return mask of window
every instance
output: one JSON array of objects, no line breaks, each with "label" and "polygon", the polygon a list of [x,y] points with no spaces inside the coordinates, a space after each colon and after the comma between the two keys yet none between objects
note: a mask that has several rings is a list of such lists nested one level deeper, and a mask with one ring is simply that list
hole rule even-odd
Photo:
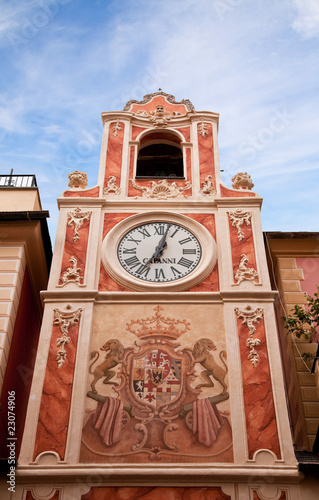
[{"label": "window", "polygon": [[177,135],[167,131],[168,132],[153,132],[144,136],[141,140],[139,152],[137,160],[136,178],[161,178],[184,179],[183,154],[180,144],[181,140]]}]

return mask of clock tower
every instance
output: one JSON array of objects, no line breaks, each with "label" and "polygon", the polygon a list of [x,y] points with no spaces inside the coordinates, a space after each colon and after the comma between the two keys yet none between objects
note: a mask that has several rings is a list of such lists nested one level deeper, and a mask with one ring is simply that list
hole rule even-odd
[{"label": "clock tower", "polygon": [[97,186],[87,187],[86,173],[75,171],[69,174],[69,187],[58,200],[60,216],[48,290],[42,294],[45,306],[42,330],[18,468],[19,478],[15,499],[40,500],[89,500],[134,498],[185,498],[232,499],[293,500],[299,498],[299,475],[293,450],[287,413],[274,309],[276,293],[270,287],[260,217],[261,201],[247,172],[234,175],[232,189],[221,183],[217,136],[219,116],[215,113],[195,110],[190,100],[176,101],[174,96],[159,91],[144,97],[143,101],[129,101],[122,112],[102,112],[103,132],[100,165]]}]

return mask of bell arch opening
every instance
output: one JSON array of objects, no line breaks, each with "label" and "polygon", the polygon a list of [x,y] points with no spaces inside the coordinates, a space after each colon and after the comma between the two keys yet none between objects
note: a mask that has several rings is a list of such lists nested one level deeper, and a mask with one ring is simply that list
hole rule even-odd
[{"label": "bell arch opening", "polygon": [[173,133],[152,133],[141,138],[136,169],[136,179],[147,178],[156,178],[161,179],[165,178],[180,179],[184,179],[184,173],[183,154],[181,146],[181,139]]}]

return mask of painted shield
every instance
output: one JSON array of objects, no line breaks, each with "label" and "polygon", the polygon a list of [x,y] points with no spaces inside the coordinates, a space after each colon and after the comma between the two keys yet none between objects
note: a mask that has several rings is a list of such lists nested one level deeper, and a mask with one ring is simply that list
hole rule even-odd
[{"label": "painted shield", "polygon": [[157,349],[149,352],[143,357],[133,359],[133,390],[135,395],[139,401],[154,405],[157,408],[162,405],[170,402],[177,398],[180,390],[181,382],[181,360],[176,360],[163,350]]}]

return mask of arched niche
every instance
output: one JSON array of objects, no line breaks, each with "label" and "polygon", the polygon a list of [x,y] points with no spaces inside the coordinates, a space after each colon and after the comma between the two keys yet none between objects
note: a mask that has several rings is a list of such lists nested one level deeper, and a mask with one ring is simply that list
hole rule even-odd
[{"label": "arched niche", "polygon": [[161,179],[165,178],[170,179],[185,179],[184,170],[183,153],[181,145],[182,140],[179,135],[173,132],[164,130],[166,131],[154,131],[145,134],[140,138],[136,169],[136,179]]}]

